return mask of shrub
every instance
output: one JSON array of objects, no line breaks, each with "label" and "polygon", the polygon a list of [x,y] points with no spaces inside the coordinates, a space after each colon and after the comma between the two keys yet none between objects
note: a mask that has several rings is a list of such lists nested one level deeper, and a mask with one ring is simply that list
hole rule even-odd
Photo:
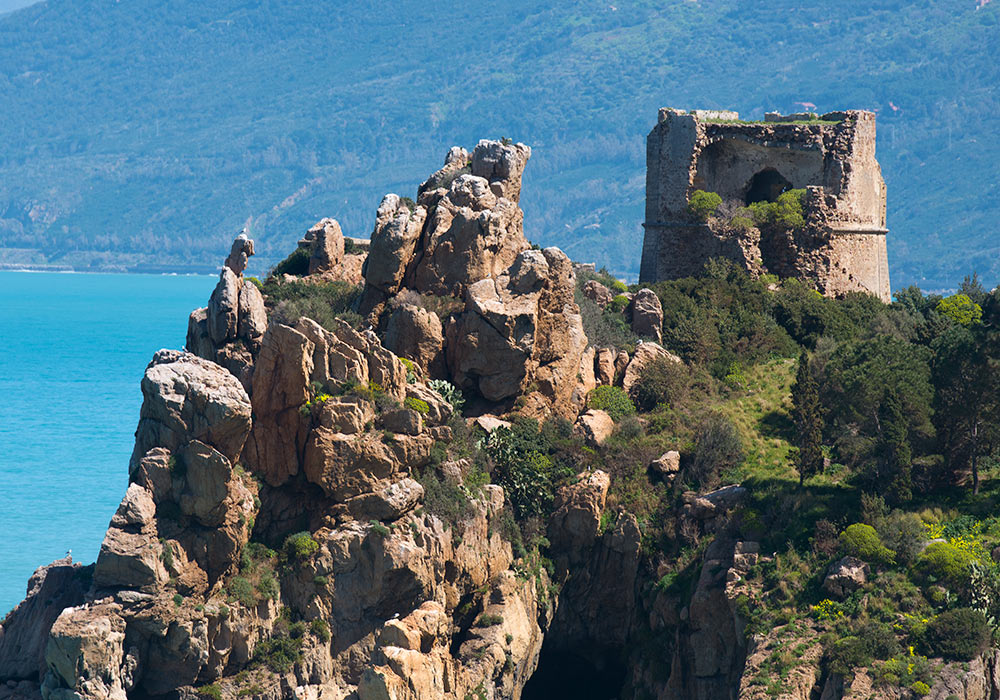
[{"label": "shrub", "polygon": [[175,606],[180,607],[184,601],[184,597],[179,593],[175,593],[173,597],[173,601]]},{"label": "shrub", "polygon": [[377,520],[373,519],[369,521],[369,523],[373,532],[381,537],[389,536],[390,532],[390,528],[386,526]]},{"label": "shrub", "polygon": [[929,685],[921,681],[915,681],[910,687],[914,694],[920,697],[925,696],[929,694],[931,689]]},{"label": "shrub", "polygon": [[313,579],[314,585],[318,587],[325,587],[328,582],[328,577],[321,575],[316,575]]},{"label": "shrub", "polygon": [[254,665],[264,665],[274,673],[285,673],[291,670],[302,657],[301,649],[302,639],[295,639],[285,636],[277,636],[259,643],[254,651],[253,661]]},{"label": "shrub", "polygon": [[687,471],[689,476],[700,486],[710,486],[721,471],[741,465],[745,457],[743,441],[738,429],[729,419],[720,414],[713,414],[702,422],[695,436],[695,444],[690,464]]},{"label": "shrub", "polygon": [[427,415],[429,411],[429,406],[426,401],[424,401],[415,397],[407,397],[404,401],[404,406],[407,408],[415,411],[423,416]]},{"label": "shrub", "polygon": [[620,280],[616,279],[612,279],[608,285],[609,289],[619,294],[625,293],[628,289],[626,284]]},{"label": "shrub", "polygon": [[237,601],[246,607],[253,606],[257,601],[254,588],[251,582],[245,576],[235,576],[230,581],[227,587],[228,594],[231,600]]},{"label": "shrub", "polygon": [[984,652],[989,646],[991,633],[988,621],[982,612],[968,608],[958,608],[941,613],[928,623],[924,638],[927,645],[933,654],[949,660],[970,661]]},{"label": "shrub", "polygon": [[687,208],[690,215],[700,221],[705,222],[713,215],[722,203],[721,196],[713,192],[707,192],[703,190],[695,190],[690,196]]},{"label": "shrub", "polygon": [[755,224],[759,226],[768,226],[786,229],[803,227],[805,222],[803,214],[802,204],[805,194],[805,189],[794,189],[783,193],[773,202],[762,201],[750,204],[749,208]]},{"label": "shrub", "polygon": [[605,311],[617,314],[621,314],[626,309],[629,304],[629,298],[624,294],[618,294],[612,298],[606,307]]},{"label": "shrub", "polygon": [[319,545],[309,532],[304,531],[287,536],[285,540],[282,548],[286,558],[289,562],[296,563],[301,562],[315,554],[319,549]]},{"label": "shrub", "polygon": [[361,291],[361,286],[341,281],[317,282],[295,281],[279,284],[272,277],[264,284],[264,293],[271,308],[269,316],[273,321],[293,325],[302,317],[310,318],[329,330],[334,330],[338,317],[357,327],[361,318],[352,312],[353,305]]},{"label": "shrub", "polygon": [[625,416],[634,414],[636,410],[635,406],[625,391],[620,387],[609,385],[603,385],[595,388],[587,395],[587,408],[603,410],[616,422]]},{"label": "shrub", "polygon": [[872,658],[867,652],[863,642],[858,636],[848,636],[834,642],[833,646],[828,651],[830,662],[830,668],[833,672],[843,675],[849,674],[854,668],[867,666],[871,664]]},{"label": "shrub", "polygon": [[632,387],[632,396],[638,408],[643,411],[651,411],[661,405],[671,405],[683,400],[687,395],[690,384],[691,369],[666,357],[657,357],[643,370],[640,380]]},{"label": "shrub", "polygon": [[286,274],[298,276],[308,275],[310,252],[309,248],[305,247],[298,247],[290,255],[280,262],[272,269],[270,274],[274,276],[282,275]]},{"label": "shrub", "polygon": [[841,533],[840,538],[844,553],[870,563],[883,564],[890,564],[894,562],[895,553],[884,546],[876,530],[868,524],[856,523],[849,526]]},{"label": "shrub", "polygon": [[310,632],[322,642],[326,643],[330,641],[331,637],[330,627],[326,620],[316,618],[310,622]]},{"label": "shrub", "polygon": [[432,379],[427,384],[432,389],[440,395],[451,404],[452,408],[455,413],[460,413],[465,403],[465,400],[460,390],[449,381],[441,379]]},{"label": "shrub", "polygon": [[936,542],[931,544],[920,554],[914,566],[914,571],[924,580],[943,583],[958,589],[964,589],[968,583],[975,557],[970,553],[946,542]]},{"label": "shrub", "polygon": [[222,700],[222,692],[220,686],[215,683],[204,685],[196,689],[198,694],[212,699],[213,700]]},{"label": "shrub", "polygon": [[476,621],[474,626],[481,627],[487,627],[499,625],[503,623],[503,616],[498,614],[487,614],[483,613]]}]

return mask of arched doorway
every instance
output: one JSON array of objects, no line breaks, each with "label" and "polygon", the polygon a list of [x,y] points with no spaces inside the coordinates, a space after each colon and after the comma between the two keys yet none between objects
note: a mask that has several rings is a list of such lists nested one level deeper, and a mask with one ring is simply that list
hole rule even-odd
[{"label": "arched doorway", "polygon": [[744,204],[749,205],[756,202],[765,201],[774,202],[784,192],[792,188],[792,183],[785,178],[775,168],[765,168],[752,177],[747,187]]}]

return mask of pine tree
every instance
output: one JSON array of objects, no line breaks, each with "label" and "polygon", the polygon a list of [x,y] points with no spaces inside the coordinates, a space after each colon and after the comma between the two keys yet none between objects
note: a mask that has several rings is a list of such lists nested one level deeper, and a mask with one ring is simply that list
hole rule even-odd
[{"label": "pine tree", "polygon": [[880,481],[886,485],[887,500],[896,504],[908,501],[912,496],[912,484],[911,471],[912,453],[909,441],[908,424],[902,404],[896,391],[890,387],[886,390],[879,409],[879,418],[880,436],[877,448]]},{"label": "pine tree", "polygon": [[799,359],[796,380],[792,388],[793,418],[796,428],[795,441],[798,451],[796,466],[800,476],[800,487],[806,479],[822,472],[825,459],[822,452],[822,418],[817,383],[808,370],[808,355],[804,350]]}]

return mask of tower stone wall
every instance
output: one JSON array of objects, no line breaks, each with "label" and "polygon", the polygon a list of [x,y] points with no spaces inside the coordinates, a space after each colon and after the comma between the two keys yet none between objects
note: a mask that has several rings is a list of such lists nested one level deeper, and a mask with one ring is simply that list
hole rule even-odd
[{"label": "tower stone wall", "polygon": [[[811,114],[780,115],[769,113],[763,122],[741,122],[736,112],[660,109],[658,122],[647,138],[647,178],[644,243],[640,271],[641,283],[699,274],[708,259],[722,256],[756,273],[768,273],[807,280],[825,295],[838,296],[853,291],[866,291],[888,302],[890,295],[886,245],[886,189],[875,154],[875,114],[863,111],[831,112],[818,117]],[[772,201],[788,189],[803,189],[804,225],[793,228],[747,225],[745,206],[757,201]],[[723,203],[706,222],[689,213],[688,201],[696,190],[718,193]]]}]

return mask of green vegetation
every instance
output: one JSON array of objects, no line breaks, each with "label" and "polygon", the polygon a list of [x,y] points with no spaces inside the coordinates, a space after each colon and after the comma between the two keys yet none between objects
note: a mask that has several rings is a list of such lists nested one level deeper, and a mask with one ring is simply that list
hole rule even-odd
[{"label": "green vegetation", "polygon": [[753,221],[758,227],[765,228],[793,229],[802,227],[805,223],[802,206],[805,194],[805,189],[793,189],[780,194],[775,202],[762,201],[750,204],[749,209]]},{"label": "green vegetation", "polygon": [[448,381],[441,379],[432,379],[427,382],[428,386],[439,394],[443,398],[450,403],[454,412],[460,414],[465,402],[465,400],[460,390]]},{"label": "green vegetation", "polygon": [[486,614],[484,613],[477,618],[475,622],[475,626],[480,627],[488,627],[503,624],[503,619],[502,615],[494,614]]},{"label": "green vegetation", "polygon": [[982,309],[977,303],[973,302],[967,294],[959,293],[940,300],[935,308],[937,312],[963,326],[967,327],[972,326],[980,322],[982,317]]},{"label": "green vegetation", "polygon": [[296,247],[287,257],[276,265],[271,271],[270,276],[292,275],[297,276],[303,276],[308,274],[309,270],[309,266],[310,252],[308,247]]},{"label": "green vegetation", "polygon": [[847,527],[840,537],[844,553],[870,563],[877,564],[890,564],[894,562],[894,553],[884,546],[877,531],[871,526],[863,523],[856,523]]},{"label": "green vegetation", "polygon": [[212,683],[201,686],[197,688],[198,694],[205,697],[210,698],[210,700],[222,700],[222,691],[220,687],[217,683]]},{"label": "green vegetation", "polygon": [[324,643],[328,643],[331,639],[331,634],[330,627],[327,621],[323,619],[318,618],[310,621],[310,630],[311,634]]},{"label": "green vegetation", "polygon": [[690,196],[687,207],[690,215],[699,221],[706,222],[716,211],[722,203],[722,197],[714,192],[708,192],[701,190],[695,190]]},{"label": "green vegetation", "polygon": [[336,319],[341,319],[358,328],[361,323],[360,317],[351,310],[362,288],[342,281],[296,281],[281,283],[274,277],[269,277],[264,284],[263,291],[269,310],[269,317],[272,321],[292,325],[303,316],[310,318],[329,330],[333,330]]},{"label": "green vegetation", "polygon": [[426,401],[413,397],[407,397],[404,401],[404,407],[415,411],[424,416],[428,414],[429,410],[429,406]]},{"label": "green vegetation", "polygon": [[282,547],[282,551],[289,563],[298,564],[312,557],[319,549],[319,543],[312,537],[311,533],[303,531],[289,535],[285,540]]},{"label": "green vegetation", "polygon": [[636,413],[636,408],[626,392],[620,387],[608,385],[603,385],[595,388],[587,395],[587,408],[605,411],[616,423],[626,416]]}]

